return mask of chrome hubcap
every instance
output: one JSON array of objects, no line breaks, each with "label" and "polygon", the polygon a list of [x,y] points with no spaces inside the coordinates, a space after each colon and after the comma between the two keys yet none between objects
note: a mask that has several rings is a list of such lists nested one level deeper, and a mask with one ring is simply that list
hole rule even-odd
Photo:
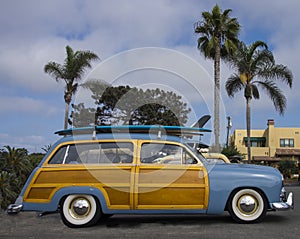
[{"label": "chrome hubcap", "polygon": [[238,207],[241,212],[245,214],[252,214],[256,211],[258,206],[258,202],[257,202],[256,198],[250,195],[243,195],[243,196],[239,198],[238,203]]},{"label": "chrome hubcap", "polygon": [[75,218],[82,218],[89,214],[90,210],[90,204],[88,200],[84,198],[77,198],[75,199],[74,199],[70,206],[71,215]]}]

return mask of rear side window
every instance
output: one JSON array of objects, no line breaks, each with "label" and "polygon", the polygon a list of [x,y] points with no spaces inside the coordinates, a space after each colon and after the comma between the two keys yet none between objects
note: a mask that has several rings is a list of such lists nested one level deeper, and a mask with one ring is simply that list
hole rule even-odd
[{"label": "rear side window", "polygon": [[99,142],[95,143],[71,144],[70,145],[62,146],[54,155],[50,160],[48,164],[86,164],[121,163],[132,163],[133,157],[133,144],[128,142],[117,142],[119,143],[111,142]]}]

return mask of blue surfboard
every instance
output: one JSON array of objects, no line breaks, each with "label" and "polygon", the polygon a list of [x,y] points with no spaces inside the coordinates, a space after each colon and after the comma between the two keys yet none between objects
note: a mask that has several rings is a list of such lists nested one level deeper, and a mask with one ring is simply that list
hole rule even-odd
[{"label": "blue surfboard", "polygon": [[160,131],[162,134],[173,135],[181,136],[179,135],[185,136],[202,135],[203,132],[211,132],[211,129],[201,128],[192,127],[178,126],[172,126],[150,125],[122,125],[120,126],[103,126],[72,128],[55,132],[57,134],[63,136],[70,135],[85,134],[94,133],[92,132],[101,133],[156,133]]}]

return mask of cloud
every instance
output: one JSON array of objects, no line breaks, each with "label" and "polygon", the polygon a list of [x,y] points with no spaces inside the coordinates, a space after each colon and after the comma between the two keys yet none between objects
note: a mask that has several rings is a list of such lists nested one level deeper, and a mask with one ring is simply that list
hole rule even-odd
[{"label": "cloud", "polygon": [[26,148],[30,153],[35,152],[42,152],[41,147],[41,146],[48,145],[49,143],[45,137],[38,135],[32,135],[20,137],[4,133],[0,133],[0,149],[5,146],[9,146],[17,148]]},{"label": "cloud", "polygon": [[55,115],[55,116],[59,113],[61,113],[61,110],[53,106],[52,106],[45,102],[28,97],[21,97],[16,96],[12,97],[0,97],[0,115],[4,115],[11,114],[11,112],[17,112],[20,114],[41,114],[41,112],[46,112],[42,115],[45,115],[49,117]]},{"label": "cloud", "polygon": [[12,83],[37,92],[57,91],[57,86],[53,80],[43,72],[44,65],[51,60],[62,63],[65,57],[65,47],[68,43],[76,50],[87,49],[93,51],[103,59],[121,51],[137,47],[152,46],[173,46],[185,36],[193,33],[193,13],[197,12],[187,3],[179,1],[172,2],[168,1],[142,1],[136,0],[128,2],[124,1],[90,1],[86,2],[70,1],[57,1],[43,2],[33,0],[29,1],[7,1],[0,9],[0,31],[1,35],[0,46],[0,84],[8,80]]},{"label": "cloud", "polygon": [[[57,0],[47,1],[32,0],[22,1],[12,0],[3,2],[0,9],[0,85],[0,115],[5,117],[8,121],[3,124],[9,124],[9,115],[16,116],[18,112],[32,114],[32,126],[37,120],[36,115],[40,112],[48,112],[46,116],[48,120],[54,117],[63,118],[63,95],[64,83],[58,83],[48,75],[43,72],[44,65],[49,61],[63,63],[65,56],[65,46],[69,45],[75,50],[90,50],[94,52],[104,61],[110,57],[127,50],[144,47],[156,47],[169,48],[183,53],[195,60],[207,70],[209,77],[213,79],[213,62],[203,58],[196,47],[198,36],[194,34],[193,23],[201,19],[201,11],[210,11],[216,2],[192,0],[188,1],[174,0],[131,1],[117,0],[108,1],[102,0],[79,1],[67,0],[61,1]],[[288,98],[288,106],[285,118],[287,122],[296,122],[298,109],[298,93],[300,86],[296,79],[300,74],[300,69],[297,64],[300,47],[300,32],[294,29],[298,29],[300,1],[295,0],[279,1],[265,0],[263,4],[258,0],[249,1],[219,0],[217,2],[223,10],[229,8],[233,10],[230,16],[237,17],[242,26],[241,39],[247,43],[257,40],[265,40],[270,46],[278,63],[287,65],[293,72],[295,79],[293,90],[282,88]],[[235,113],[236,119],[244,123],[244,101],[243,96],[230,99],[226,95],[224,83],[232,71],[222,64],[221,71],[221,91],[224,104],[223,115]],[[261,101],[257,104],[253,104],[253,116],[267,117],[274,114],[273,107],[266,101]],[[172,85],[190,99],[191,95],[189,89],[176,78],[176,87]],[[208,90],[209,86],[202,83],[201,87],[206,90],[204,98],[208,98],[211,105],[213,92]],[[34,128],[22,127],[31,132],[24,135],[38,135]],[[53,121],[49,120],[48,125],[52,128]],[[129,77],[141,77],[129,73]],[[152,81],[149,75],[146,82]],[[198,102],[196,97],[192,102]],[[142,55],[139,61],[143,61]]]}]

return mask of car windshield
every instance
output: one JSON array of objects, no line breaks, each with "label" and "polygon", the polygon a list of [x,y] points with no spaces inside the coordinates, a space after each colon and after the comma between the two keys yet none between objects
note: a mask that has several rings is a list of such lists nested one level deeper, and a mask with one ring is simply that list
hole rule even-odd
[{"label": "car windshield", "polygon": [[222,160],[218,158],[207,158],[203,156],[199,149],[198,144],[199,143],[192,143],[188,142],[187,145],[193,152],[196,156],[199,159],[205,164],[224,164],[226,163]]},{"label": "car windshield", "polygon": [[189,143],[185,144],[188,146],[191,151],[193,151],[194,154],[201,162],[209,164],[212,164],[212,162],[204,157],[199,151],[197,147],[197,144]]}]

